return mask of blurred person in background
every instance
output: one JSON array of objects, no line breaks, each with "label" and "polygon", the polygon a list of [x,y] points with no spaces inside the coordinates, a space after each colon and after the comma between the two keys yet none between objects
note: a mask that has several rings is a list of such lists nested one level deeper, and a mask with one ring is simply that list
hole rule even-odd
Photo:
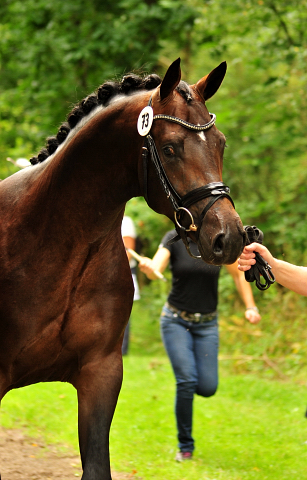
[{"label": "blurred person in background", "polygon": [[[176,231],[172,230],[166,233],[153,259],[143,257],[139,263],[140,270],[146,274],[149,279],[153,280],[157,278],[155,271],[162,273],[169,264],[172,275],[172,287],[162,311],[160,322],[163,342],[171,363],[176,380],[175,414],[177,423],[178,451],[175,458],[178,462],[191,459],[195,448],[192,433],[193,400],[195,393],[204,397],[209,397],[215,394],[218,384],[218,281],[221,267],[207,264],[201,260],[192,258],[181,240],[168,246],[168,241],[176,235]],[[256,324],[260,321],[261,317],[255,303],[250,284],[245,281],[244,274],[238,270],[238,263],[225,266],[233,278],[237,289],[245,306],[245,317],[251,324]],[[191,250],[194,255],[199,255],[196,243],[191,243]]]},{"label": "blurred person in background", "polygon": [[[132,220],[129,216],[124,216],[122,221],[121,232],[124,244],[126,249],[130,249],[135,250],[136,246],[136,238],[137,238],[135,226]],[[137,262],[131,256],[131,255],[127,250],[127,254],[131,271],[133,281],[134,285],[134,301],[139,300],[140,296],[136,272],[136,268]],[[129,343],[130,332],[131,316],[126,327],[122,347],[122,355],[128,355]]]}]

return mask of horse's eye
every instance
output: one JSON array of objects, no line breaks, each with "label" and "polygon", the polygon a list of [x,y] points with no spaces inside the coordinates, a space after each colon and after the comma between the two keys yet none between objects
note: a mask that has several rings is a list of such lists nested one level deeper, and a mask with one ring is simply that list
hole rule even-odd
[{"label": "horse's eye", "polygon": [[169,146],[165,146],[164,148],[163,146],[163,154],[164,152],[165,156],[170,157],[175,156],[175,152],[173,148],[174,147]]}]

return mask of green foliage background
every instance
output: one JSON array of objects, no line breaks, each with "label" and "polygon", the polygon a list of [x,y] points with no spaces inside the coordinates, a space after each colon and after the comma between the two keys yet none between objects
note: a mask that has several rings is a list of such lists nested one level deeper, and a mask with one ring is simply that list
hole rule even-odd
[{"label": "green foliage background", "polygon": [[[55,133],[59,124],[64,120],[72,105],[94,90],[106,80],[120,77],[130,71],[164,73],[169,64],[179,56],[182,60],[183,79],[192,84],[225,59],[228,65],[228,72],[221,88],[208,105],[210,110],[217,114],[217,126],[226,135],[228,145],[224,162],[224,180],[231,188],[236,207],[244,224],[255,224],[264,231],[266,244],[276,256],[297,264],[307,264],[306,217],[307,208],[306,183],[306,147],[307,13],[307,0],[223,0],[115,0],[89,0],[85,3],[81,0],[2,0],[0,7],[0,179],[12,174],[16,169],[6,158],[30,157],[42,147],[46,137]],[[273,335],[253,354],[282,356],[297,365],[307,347],[305,320],[306,300],[274,285],[267,293],[254,292],[264,318],[263,324]],[[230,354],[250,348],[251,336],[242,333],[240,324],[242,315],[237,313],[241,308],[232,283],[224,272],[220,284],[220,307],[222,324],[226,328]],[[165,231],[171,227],[170,222],[150,210],[142,198],[129,201],[127,211],[134,219],[143,242],[143,253],[152,256]],[[160,305],[166,294],[151,285],[147,305]]]}]

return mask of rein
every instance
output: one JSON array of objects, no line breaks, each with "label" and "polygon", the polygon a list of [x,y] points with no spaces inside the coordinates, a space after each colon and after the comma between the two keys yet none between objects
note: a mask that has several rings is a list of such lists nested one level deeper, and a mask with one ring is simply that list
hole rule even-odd
[{"label": "rein", "polygon": [[[199,229],[206,214],[213,204],[222,197],[227,197],[234,207],[234,203],[230,195],[230,189],[222,182],[212,182],[204,186],[199,187],[189,192],[182,197],[175,190],[168,178],[159,156],[154,140],[151,134],[151,124],[150,129],[146,134],[143,148],[142,149],[143,166],[144,182],[144,197],[148,204],[148,156],[150,155],[152,161],[156,169],[160,182],[167,197],[170,201],[174,210],[174,216],[176,224],[176,230],[184,233],[183,241],[190,256],[194,258],[201,258],[200,256],[196,256],[191,252],[188,240],[188,232],[196,232],[197,239],[199,235]],[[153,116],[152,121],[157,120],[166,120],[180,125],[190,130],[199,132],[208,130],[215,124],[216,116],[210,113],[211,120],[207,123],[203,125],[195,125],[179,118],[167,115],[158,114]],[[199,225],[196,225],[192,214],[188,208],[204,198],[211,198],[201,214],[199,220]],[[189,217],[191,223],[187,229],[180,223],[180,217],[182,213],[186,213]],[[169,242],[172,243],[178,241],[181,237],[180,233]],[[146,108],[151,107],[152,101],[151,97]]]},{"label": "rein", "polygon": [[[263,258],[258,252],[254,252],[255,254],[256,263],[251,266],[250,270],[244,272],[245,276],[245,280],[248,282],[255,282],[258,289],[262,291],[267,290],[275,281],[275,276],[271,270],[271,266]],[[246,233],[246,245],[249,245],[254,242],[262,244],[264,235],[262,231],[255,226],[251,226],[247,225],[244,229]],[[265,283],[261,282],[261,276],[263,279]]]}]

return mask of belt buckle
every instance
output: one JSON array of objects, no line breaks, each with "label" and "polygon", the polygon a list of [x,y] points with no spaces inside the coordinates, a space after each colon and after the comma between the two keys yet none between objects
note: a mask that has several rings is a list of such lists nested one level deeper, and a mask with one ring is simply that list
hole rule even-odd
[{"label": "belt buckle", "polygon": [[195,313],[194,315],[195,323],[199,323],[201,319],[202,314],[200,313]]},{"label": "belt buckle", "polygon": [[186,321],[189,322],[191,321],[187,312],[185,311],[181,311],[180,314],[181,318]]}]

